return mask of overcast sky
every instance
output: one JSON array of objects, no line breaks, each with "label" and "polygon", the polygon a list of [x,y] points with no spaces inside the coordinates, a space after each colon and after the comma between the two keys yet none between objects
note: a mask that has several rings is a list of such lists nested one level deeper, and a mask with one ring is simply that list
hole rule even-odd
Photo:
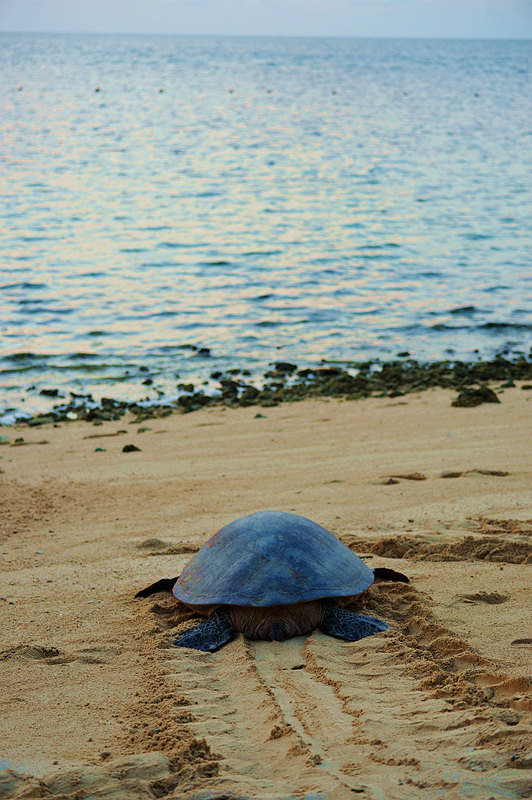
[{"label": "overcast sky", "polygon": [[532,38],[532,0],[0,0],[0,31],[108,32],[244,35],[341,36],[457,37],[462,38]]}]

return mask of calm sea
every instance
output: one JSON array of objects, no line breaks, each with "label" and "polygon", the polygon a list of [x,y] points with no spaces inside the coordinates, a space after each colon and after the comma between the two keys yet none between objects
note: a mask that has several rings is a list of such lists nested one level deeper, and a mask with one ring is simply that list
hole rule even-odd
[{"label": "calm sea", "polygon": [[51,388],[133,400],[175,396],[178,381],[210,381],[210,373],[236,366],[259,376],[272,360],[290,360],[303,367],[324,360],[392,359],[402,350],[421,360],[489,357],[500,351],[528,353],[532,341],[531,294],[532,43],[527,41],[386,40],[0,34],[0,151],[2,191],[0,210],[0,413],[4,420],[45,408],[51,401],[39,392]]}]

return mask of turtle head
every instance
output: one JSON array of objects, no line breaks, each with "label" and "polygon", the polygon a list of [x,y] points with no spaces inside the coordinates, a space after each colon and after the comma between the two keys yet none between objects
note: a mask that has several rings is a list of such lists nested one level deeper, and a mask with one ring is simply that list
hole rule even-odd
[{"label": "turtle head", "polygon": [[300,636],[310,632],[319,625],[321,618],[321,604],[319,600],[295,604],[272,606],[268,607],[236,606],[229,607],[233,626],[237,631],[242,632],[247,638],[257,640],[282,641],[295,636]]}]

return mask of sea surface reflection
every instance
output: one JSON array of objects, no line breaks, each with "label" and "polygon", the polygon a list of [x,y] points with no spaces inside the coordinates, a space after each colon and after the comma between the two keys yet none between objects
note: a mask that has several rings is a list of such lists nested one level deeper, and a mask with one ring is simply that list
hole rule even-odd
[{"label": "sea surface reflection", "polygon": [[[5,179],[0,217],[1,411],[37,409],[40,389],[55,385],[66,391],[102,391],[126,399],[175,394],[177,379],[209,381],[210,372],[235,366],[260,374],[278,356],[303,365],[327,359],[391,358],[404,349],[420,360],[490,356],[503,349],[528,352],[531,342],[530,302],[532,279],[529,230],[531,147],[529,42],[475,41],[263,39],[7,34],[0,36],[0,158]],[[146,366],[154,382],[144,386]]]}]

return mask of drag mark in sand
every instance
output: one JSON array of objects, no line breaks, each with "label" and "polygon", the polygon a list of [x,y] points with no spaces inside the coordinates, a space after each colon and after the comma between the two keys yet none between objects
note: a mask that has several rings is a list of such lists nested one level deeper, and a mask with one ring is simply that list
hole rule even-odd
[{"label": "drag mark in sand", "polygon": [[[160,797],[176,800],[259,797],[263,800],[347,800],[357,795],[373,800],[462,800],[504,800],[531,796],[532,740],[532,680],[506,660],[505,667],[475,649],[454,625],[450,611],[458,605],[470,614],[504,611],[512,601],[512,581],[484,585],[489,591],[461,588],[459,581],[445,593],[453,602],[438,606],[431,593],[420,591],[412,574],[413,584],[378,582],[359,598],[356,609],[387,620],[391,631],[354,642],[344,642],[318,633],[281,642],[249,641],[240,635],[214,654],[172,647],[174,640],[186,627],[196,625],[195,613],[164,593],[149,607],[136,605],[131,624],[142,672],[134,698],[123,720],[124,739],[112,753],[101,752],[101,762],[49,772],[39,780],[9,772],[4,776],[12,787],[4,797],[57,797],[80,800],[98,796],[124,800]],[[440,550],[473,538],[478,545],[489,544],[484,561],[512,559],[516,542],[530,550],[531,521],[477,518],[462,526],[446,524],[439,530],[408,537],[369,536],[364,547],[384,546],[387,557],[401,550],[401,540],[408,541],[410,569],[415,574],[414,561],[456,560],[457,552]],[[17,645],[0,653],[5,663],[36,662],[53,671],[72,664],[103,664],[119,652],[117,643],[64,650],[41,643]],[[153,539],[145,540],[143,550],[162,552],[181,543]],[[512,650],[529,647],[530,639],[525,631],[507,637]],[[466,564],[478,550],[465,547],[460,553]],[[499,554],[491,549],[496,538]],[[499,575],[498,563],[491,574]]]},{"label": "drag mark in sand", "polygon": [[217,770],[194,781],[190,796],[200,798],[206,789],[231,796],[257,796],[269,800],[311,796],[344,800],[358,793],[374,800],[423,800],[427,797],[515,798],[529,796],[528,754],[532,745],[531,682],[524,676],[504,674],[433,617],[430,598],[404,584],[378,584],[365,595],[365,610],[385,617],[391,624],[390,632],[350,644],[318,633],[281,642],[251,642],[240,636],[213,655],[185,649],[163,648],[167,685],[172,685],[184,708],[173,713],[194,740],[202,740],[217,762]]},{"label": "drag mark in sand", "polygon": [[[292,724],[294,718],[292,713],[285,714],[275,690],[265,679],[257,667],[257,661],[253,653],[254,645],[241,636],[214,656],[180,649],[173,651],[167,663],[179,692],[184,694],[192,703],[191,710],[194,719],[190,721],[190,726],[196,736],[204,736],[207,742],[212,741],[220,758],[218,776],[208,784],[212,790],[214,785],[217,793],[251,796],[269,799],[299,795],[317,783],[311,776],[315,765],[303,738],[301,728]],[[342,786],[334,776],[326,775],[317,785],[325,792],[324,797],[331,796]]]},{"label": "drag mark in sand", "polygon": [[[122,749],[130,754],[113,758],[102,752],[102,763],[48,773],[39,781],[9,772],[3,774],[13,791],[5,796],[59,797],[86,800],[90,797],[200,799],[259,797],[265,800],[294,800],[300,798],[347,800],[357,794],[372,800],[424,800],[437,797],[504,800],[530,796],[532,728],[530,681],[516,674],[504,674],[433,616],[430,598],[409,585],[377,584],[365,595],[365,608],[388,619],[391,631],[356,642],[343,642],[318,633],[281,642],[251,642],[240,636],[213,655],[170,646],[177,632],[192,623],[191,613],[168,597],[140,617],[139,644],[145,672],[125,727],[129,732]],[[44,648],[24,648],[10,657],[55,659],[59,653]]]},{"label": "drag mark in sand", "polygon": [[355,551],[390,558],[420,561],[484,561],[517,564],[532,564],[532,547],[529,539],[532,534],[532,520],[498,520],[479,517],[461,524],[461,528],[468,526],[466,531],[446,526],[417,535],[397,534],[390,536],[375,536],[371,538],[355,536],[344,542]]}]

